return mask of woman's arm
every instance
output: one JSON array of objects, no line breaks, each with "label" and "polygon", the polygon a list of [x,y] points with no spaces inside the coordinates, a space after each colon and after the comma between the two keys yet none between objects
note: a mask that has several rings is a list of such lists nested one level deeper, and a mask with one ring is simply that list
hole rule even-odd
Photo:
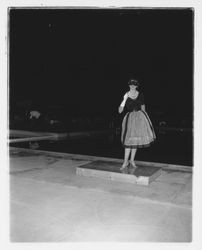
[{"label": "woman's arm", "polygon": [[124,96],[123,100],[119,107],[118,111],[120,112],[118,113],[122,113],[124,109],[125,104],[128,97],[128,93],[127,92]]},{"label": "woman's arm", "polygon": [[145,104],[141,105],[141,110],[144,111],[145,111]]},{"label": "woman's arm", "polygon": [[118,112],[121,113],[122,113],[124,109],[124,107],[120,106],[119,105]]},{"label": "woman's arm", "polygon": [[141,110],[144,111],[145,111],[145,103],[144,96],[141,92]]}]

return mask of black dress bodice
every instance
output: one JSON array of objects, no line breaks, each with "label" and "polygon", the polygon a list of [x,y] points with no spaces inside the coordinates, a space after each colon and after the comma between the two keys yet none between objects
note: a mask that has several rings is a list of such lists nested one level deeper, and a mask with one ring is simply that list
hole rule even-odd
[{"label": "black dress bodice", "polygon": [[138,111],[141,110],[141,105],[145,104],[144,103],[144,97],[142,93],[139,93],[137,98],[135,99],[131,99],[133,98],[128,97],[126,101],[126,104],[125,104],[128,111],[130,112],[134,111]]}]

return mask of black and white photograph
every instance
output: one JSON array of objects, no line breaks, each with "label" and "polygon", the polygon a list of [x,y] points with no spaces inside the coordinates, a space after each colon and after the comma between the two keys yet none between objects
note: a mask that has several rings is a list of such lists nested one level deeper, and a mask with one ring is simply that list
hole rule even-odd
[{"label": "black and white photograph", "polygon": [[192,5],[186,6],[121,6],[59,6],[55,2],[55,6],[41,5],[36,6],[12,5],[7,7],[7,102],[8,130],[7,134],[9,202],[9,241],[13,243],[73,243],[92,242],[159,243],[193,243],[193,220],[194,152],[194,124],[195,52],[195,24],[196,10]]}]

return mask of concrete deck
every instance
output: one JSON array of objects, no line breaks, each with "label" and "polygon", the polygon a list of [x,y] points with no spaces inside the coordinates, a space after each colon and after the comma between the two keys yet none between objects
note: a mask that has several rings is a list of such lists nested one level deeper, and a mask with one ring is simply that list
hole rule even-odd
[{"label": "concrete deck", "polygon": [[10,151],[10,240],[13,242],[84,242],[88,241],[92,242],[96,241],[143,242],[191,242],[192,238],[192,173],[184,171],[162,170],[161,176],[156,179],[148,186],[142,186],[134,184],[76,175],[76,168],[88,163],[99,160],[99,157],[83,157],[75,155],[41,152],[30,150],[11,148]]}]

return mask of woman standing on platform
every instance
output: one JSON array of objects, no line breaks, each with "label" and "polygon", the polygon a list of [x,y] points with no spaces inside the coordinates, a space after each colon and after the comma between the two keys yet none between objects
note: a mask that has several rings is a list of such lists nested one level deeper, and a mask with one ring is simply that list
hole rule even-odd
[{"label": "woman standing on platform", "polygon": [[[137,150],[137,148],[148,147],[156,138],[154,130],[151,122],[145,110],[144,98],[143,93],[140,93],[137,89],[140,85],[138,80],[130,79],[128,83],[130,90],[125,94],[122,102],[119,107],[119,113],[122,113],[125,106],[128,111],[125,116],[122,123],[122,127],[121,140],[122,144],[125,149],[124,161],[122,166],[120,170],[124,170],[129,164],[129,162],[133,168],[136,168],[135,161],[134,161]],[[129,161],[129,155],[130,157],[130,162]]]}]

